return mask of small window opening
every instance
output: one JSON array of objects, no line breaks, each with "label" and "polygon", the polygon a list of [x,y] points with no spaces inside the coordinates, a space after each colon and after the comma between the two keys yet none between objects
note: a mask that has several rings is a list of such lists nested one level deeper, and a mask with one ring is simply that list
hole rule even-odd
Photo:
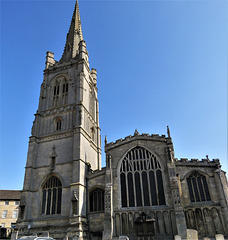
[{"label": "small window opening", "polygon": [[56,121],[56,130],[61,130],[61,127],[62,123],[60,119]]}]

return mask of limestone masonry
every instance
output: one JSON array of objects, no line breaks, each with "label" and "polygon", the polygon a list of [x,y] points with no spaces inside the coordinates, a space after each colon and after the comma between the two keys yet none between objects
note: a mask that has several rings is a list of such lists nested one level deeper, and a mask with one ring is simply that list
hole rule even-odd
[{"label": "limestone masonry", "polygon": [[176,159],[169,129],[167,126],[167,135],[147,134],[140,134],[136,129],[134,134],[110,143],[105,139],[106,167],[101,168],[101,145],[97,88],[97,71],[89,66],[88,54],[82,32],[78,3],[77,0],[67,37],[63,55],[59,61],[54,60],[54,53],[47,52],[43,81],[41,85],[39,103],[32,129],[29,145],[23,189],[20,201],[20,210],[17,225],[19,236],[26,235],[30,226],[29,232],[40,234],[47,232],[56,239],[134,239],[175,239],[186,239],[187,231],[198,235],[200,240],[207,237],[214,239],[215,235],[228,237],[228,186],[226,177],[218,159]]}]

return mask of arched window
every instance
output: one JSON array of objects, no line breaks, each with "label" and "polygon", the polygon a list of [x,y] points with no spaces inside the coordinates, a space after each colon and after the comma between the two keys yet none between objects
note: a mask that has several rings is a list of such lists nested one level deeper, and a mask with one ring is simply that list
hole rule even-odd
[{"label": "arched window", "polygon": [[56,122],[56,130],[61,130],[62,126],[62,122],[61,119],[57,119]]},{"label": "arched window", "polygon": [[195,171],[187,178],[187,182],[190,196],[191,202],[209,201],[211,200],[209,191],[206,179],[206,177],[202,175]]},{"label": "arched window", "polygon": [[56,106],[58,106],[59,102],[59,95],[60,87],[58,82],[56,82],[54,86],[53,99],[53,104],[54,108]]},{"label": "arched window", "polygon": [[67,104],[68,102],[68,83],[66,82],[64,82],[62,88],[62,102],[63,104]]},{"label": "arched window", "polygon": [[56,214],[60,214],[61,212],[61,208],[62,190],[62,185],[60,181],[57,177],[53,176],[52,176],[45,182],[42,188],[42,214],[47,215]]},{"label": "arched window", "polygon": [[161,167],[160,164],[154,155],[145,149],[141,147],[136,147],[127,153],[122,162],[120,168],[120,178],[122,207],[150,206],[155,205],[165,205],[165,198],[163,184]]},{"label": "arched window", "polygon": [[90,193],[89,197],[90,207],[90,212],[97,212],[104,211],[104,190],[98,188],[96,189]]}]

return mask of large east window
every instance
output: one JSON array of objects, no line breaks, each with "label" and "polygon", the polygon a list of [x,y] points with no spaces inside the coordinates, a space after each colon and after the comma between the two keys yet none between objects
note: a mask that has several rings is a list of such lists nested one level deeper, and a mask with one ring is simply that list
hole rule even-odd
[{"label": "large east window", "polygon": [[209,201],[211,200],[209,191],[206,179],[206,177],[202,175],[195,171],[187,178],[187,181],[191,202]]},{"label": "large east window", "polygon": [[57,177],[53,176],[52,176],[45,182],[42,188],[42,213],[43,215],[60,214],[61,212],[61,208],[62,190],[62,185],[60,181]]},{"label": "large east window", "polygon": [[122,207],[135,207],[146,206],[161,205],[165,205],[165,198],[163,185],[162,172],[161,166],[159,162],[154,155],[147,150],[141,147],[136,147],[128,152],[121,163],[120,170],[121,199]]}]

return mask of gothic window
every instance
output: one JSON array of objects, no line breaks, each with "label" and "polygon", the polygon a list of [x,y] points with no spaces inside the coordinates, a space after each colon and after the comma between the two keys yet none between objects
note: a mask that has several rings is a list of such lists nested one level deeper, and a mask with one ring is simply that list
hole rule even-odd
[{"label": "gothic window", "polygon": [[62,87],[62,102],[63,104],[67,104],[68,102],[68,84],[69,83],[65,82]]},{"label": "gothic window", "polygon": [[191,202],[209,201],[211,200],[206,179],[206,177],[202,175],[197,172],[193,172],[187,179],[187,182],[190,196]]},{"label": "gothic window", "polygon": [[159,162],[154,155],[145,149],[141,147],[136,147],[127,153],[122,162],[120,168],[120,175],[121,195],[121,199],[122,207],[135,207],[144,206],[161,205],[165,205],[165,198],[163,184],[161,167]]},{"label": "gothic window", "polygon": [[97,189],[91,192],[89,196],[90,208],[90,212],[97,212],[104,211],[104,190],[97,188]]},{"label": "gothic window", "polygon": [[57,119],[56,122],[56,128],[57,132],[59,130],[61,130],[62,124],[62,123],[61,119]]},{"label": "gothic window", "polygon": [[58,82],[57,81],[54,87],[53,100],[53,105],[54,107],[58,106],[59,102],[59,95],[60,87]]},{"label": "gothic window", "polygon": [[62,190],[62,185],[60,181],[57,177],[53,176],[46,181],[42,188],[42,213],[43,215],[60,214],[61,212],[61,208]]}]

